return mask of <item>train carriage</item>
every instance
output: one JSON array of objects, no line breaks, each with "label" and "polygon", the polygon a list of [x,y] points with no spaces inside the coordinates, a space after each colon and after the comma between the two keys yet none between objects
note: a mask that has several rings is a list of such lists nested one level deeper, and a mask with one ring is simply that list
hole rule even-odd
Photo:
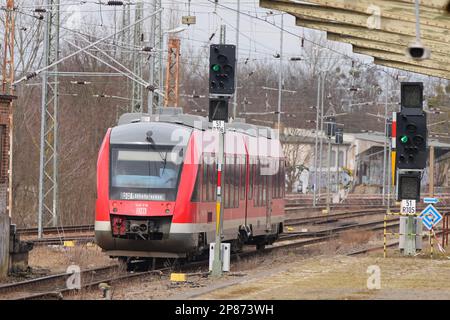
[{"label": "train carriage", "polygon": [[[126,114],[121,117],[118,126],[108,130],[100,149],[97,167],[97,194],[95,232],[97,244],[108,254],[115,257],[145,257],[188,258],[196,256],[207,250],[209,244],[215,240],[217,166],[216,162],[218,134],[204,117],[182,114],[176,109],[166,108],[156,115]],[[225,140],[225,160],[223,172],[224,182],[223,187],[224,205],[223,242],[230,242],[236,250],[244,244],[254,244],[260,248],[275,241],[283,230],[284,216],[284,161],[280,143],[269,129],[238,122],[228,124]]]}]

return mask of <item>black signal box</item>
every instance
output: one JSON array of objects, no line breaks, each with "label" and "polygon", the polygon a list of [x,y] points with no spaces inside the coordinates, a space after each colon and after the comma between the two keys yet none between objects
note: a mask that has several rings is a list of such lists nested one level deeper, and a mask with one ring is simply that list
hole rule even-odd
[{"label": "black signal box", "polygon": [[235,83],[236,61],[236,45],[220,44],[214,44],[210,46],[210,57],[209,80],[209,93],[215,95],[231,95],[235,93]]},{"label": "black signal box", "polygon": [[427,142],[427,137],[428,133],[427,128],[427,119],[426,114],[422,111],[421,115],[406,115],[398,112],[397,117],[396,158],[396,165],[397,169],[425,169],[428,157]]}]

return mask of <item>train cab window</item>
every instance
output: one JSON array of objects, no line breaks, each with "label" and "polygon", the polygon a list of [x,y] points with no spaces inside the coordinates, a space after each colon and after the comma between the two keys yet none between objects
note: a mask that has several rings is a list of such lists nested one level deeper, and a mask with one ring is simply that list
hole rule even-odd
[{"label": "train cab window", "polygon": [[174,147],[154,146],[112,146],[111,151],[111,161],[110,182],[111,180],[110,195],[111,199],[124,200],[157,201],[175,201],[177,193],[179,180],[184,156],[184,149],[175,152]]}]

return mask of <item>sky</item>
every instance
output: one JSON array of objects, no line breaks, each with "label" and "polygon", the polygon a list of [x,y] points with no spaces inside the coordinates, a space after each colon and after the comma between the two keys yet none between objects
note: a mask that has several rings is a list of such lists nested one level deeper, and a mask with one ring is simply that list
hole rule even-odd
[{"label": "sky", "polygon": [[[177,26],[181,26],[181,16],[190,14],[196,16],[197,23],[188,27],[182,32],[177,35],[182,41],[182,46],[187,44],[198,48],[214,43],[219,43],[220,25],[226,25],[226,42],[230,44],[236,44],[237,24],[237,0],[217,0],[217,6],[214,0],[191,0],[189,5],[189,0],[162,0],[162,5],[164,9],[164,20],[163,27],[165,31],[173,28],[175,23],[169,24],[169,15],[176,15],[179,22]],[[260,8],[258,0],[241,0],[240,10],[239,45],[239,58],[244,59],[274,59],[274,55],[280,52],[280,38],[281,14],[276,11]],[[73,0],[61,0],[61,14],[69,17],[65,24],[72,29],[78,29],[86,26],[86,21],[100,25],[109,26],[113,32],[114,20],[117,24],[116,31],[120,26],[122,15],[122,7],[114,7],[98,4],[98,0],[77,1]],[[315,35],[325,35],[325,33],[302,28],[295,25],[295,18],[288,14],[283,14],[284,25],[283,44],[284,59],[300,56],[302,51],[301,38],[313,40]],[[351,46],[344,44],[337,44],[333,42],[329,45],[347,55],[365,61],[371,61],[371,58],[359,55],[352,55]],[[144,16],[150,14],[152,0],[143,0],[145,11]],[[145,31],[145,38],[148,39],[150,31],[149,19],[144,25]],[[33,1],[25,0],[26,4],[31,8],[37,4]],[[132,11],[137,0],[131,2]],[[216,34],[210,41],[211,34]],[[108,1],[102,0],[103,4]]]}]

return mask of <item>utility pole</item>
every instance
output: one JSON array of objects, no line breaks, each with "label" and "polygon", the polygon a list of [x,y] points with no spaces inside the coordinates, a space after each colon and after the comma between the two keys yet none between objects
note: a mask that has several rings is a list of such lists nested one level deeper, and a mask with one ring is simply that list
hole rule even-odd
[{"label": "utility pole", "polygon": [[280,40],[280,57],[279,70],[278,97],[278,110],[277,119],[279,133],[281,130],[281,110],[282,96],[283,70],[283,39],[284,31],[283,33],[284,23],[284,17],[282,13],[281,15],[281,19]]},{"label": "utility pole", "polygon": [[318,149],[319,127],[319,123],[320,103],[321,81],[322,77],[320,72],[319,74],[318,80],[317,95],[316,117],[315,142],[314,161],[314,179],[313,200],[313,206],[315,207],[317,204],[317,200],[316,196],[318,184],[318,171],[317,173],[318,165]]},{"label": "utility pole", "polygon": [[[155,89],[159,89],[159,93],[163,91],[163,76],[162,71],[163,65],[162,61],[163,53],[163,44],[162,21],[162,13],[160,12],[152,17],[150,25],[151,30],[150,31],[151,36],[150,39],[150,45],[152,48],[149,64],[149,75],[150,73],[149,82],[150,84],[154,85]],[[148,99],[147,112],[151,114],[153,113],[153,109],[162,106],[162,97],[155,92],[149,91],[148,94]],[[152,5],[152,11],[154,12],[161,9],[161,0],[153,0]]]},{"label": "utility pole", "polygon": [[176,38],[173,36],[169,38],[168,49],[168,56],[166,78],[165,93],[165,97],[164,106],[178,107],[179,103],[179,75],[180,49],[180,39]]},{"label": "utility pole", "polygon": [[[130,4],[123,4],[122,19],[122,33],[120,31],[121,45],[125,47],[121,51],[121,57],[122,61],[131,62],[127,51],[132,50],[131,46],[132,32],[132,28],[124,29],[131,24],[131,11]],[[130,79],[126,79],[126,84],[127,92],[132,92],[133,88],[132,82],[130,82]],[[126,112],[132,112],[132,99],[130,99],[130,104],[127,108]]]},{"label": "utility pole", "polygon": [[320,142],[319,155],[319,169],[318,190],[318,195],[320,201],[321,193],[322,169],[323,147],[323,143],[324,123],[323,124],[324,116],[324,104],[325,74],[324,74],[322,79],[321,94],[320,119],[319,117],[320,125],[320,139],[319,144]]},{"label": "utility pole", "polygon": [[331,171],[330,173],[331,167],[331,151],[332,153],[331,146],[331,136],[329,136],[328,139],[328,161],[327,180],[327,197],[326,201],[327,211],[327,218],[330,213],[330,197],[331,179]]},{"label": "utility pole", "polygon": [[13,126],[13,105],[14,87],[13,85],[15,72],[14,65],[14,45],[15,25],[14,0],[7,0],[4,20],[5,25],[2,70],[2,94],[9,96],[7,104],[4,104],[7,108],[8,119],[4,119],[2,123],[5,127],[2,133],[5,140],[1,156],[1,161],[2,171],[0,191],[2,196],[1,202],[2,206],[0,214],[4,214],[8,213],[10,219],[12,215],[12,207],[13,203],[12,198],[12,170]]},{"label": "utility pole", "polygon": [[[142,79],[142,68],[143,64],[142,57],[142,52],[137,48],[142,48],[143,28],[143,21],[135,24],[133,32],[133,73]],[[131,102],[132,106],[131,110],[138,113],[143,111],[143,89],[141,85],[134,81],[132,83],[132,98]],[[136,22],[142,20],[143,12],[143,1],[139,0],[136,4],[135,9],[134,21]]]},{"label": "utility pole", "polygon": [[[236,28],[236,56],[237,66],[239,62],[239,50],[240,30],[240,0],[237,0],[237,7]],[[233,119],[236,119],[237,111],[238,97],[237,97],[238,77],[238,68],[236,69],[235,78],[236,90],[234,95],[233,110]]]},{"label": "utility pole", "polygon": [[388,141],[387,132],[387,127],[388,109],[389,87],[389,78],[387,75],[386,80],[386,89],[385,100],[384,127],[384,131],[383,162],[383,170],[382,185],[383,183],[382,190],[382,204],[385,205],[386,201],[385,202],[386,188],[386,176],[387,154],[387,139]]},{"label": "utility pole", "polygon": [[[58,177],[57,173],[58,169],[58,142],[57,138],[58,132],[58,87],[57,64],[50,69],[45,69],[42,73],[41,119],[40,150],[40,168],[39,191],[38,233],[38,237],[42,238],[43,224],[48,225],[57,226],[58,222]],[[47,13],[46,11],[44,42],[44,65],[48,66],[59,60],[59,50],[60,0],[46,0]],[[50,76],[48,74],[49,70],[52,70],[51,83],[49,80]]]}]

